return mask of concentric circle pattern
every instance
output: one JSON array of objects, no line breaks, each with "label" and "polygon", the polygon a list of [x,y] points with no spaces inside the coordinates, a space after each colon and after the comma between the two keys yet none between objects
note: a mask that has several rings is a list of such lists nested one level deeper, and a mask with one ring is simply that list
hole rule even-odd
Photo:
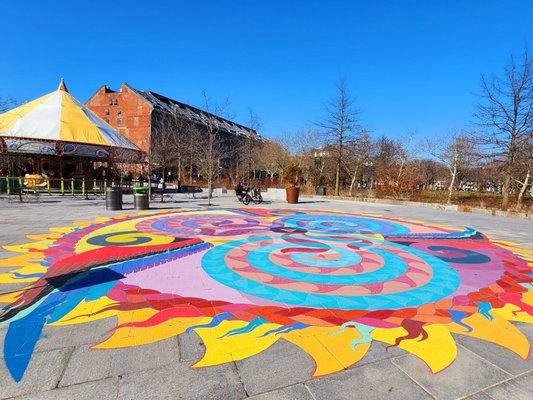
[{"label": "concentric circle pattern", "polygon": [[208,214],[198,215],[190,214],[180,215],[141,221],[137,226],[139,230],[147,232],[162,233],[180,236],[189,236],[193,235],[213,237],[219,236],[224,237],[239,236],[253,233],[264,230],[268,230],[271,226],[258,219],[250,216],[221,214]]},{"label": "concentric circle pattern", "polygon": [[214,365],[250,357],[283,338],[306,351],[316,363],[315,376],[341,371],[361,359],[374,340],[409,351],[424,360],[432,372],[438,372],[452,363],[458,350],[450,332],[473,336],[505,346],[524,359],[529,355],[529,341],[509,321],[533,322],[531,252],[509,243],[491,240],[475,229],[435,226],[399,218],[320,211],[248,209],[193,209],[124,215],[57,229],[47,234],[31,235],[35,243],[5,248],[22,254],[0,262],[9,271],[0,275],[0,283],[27,282],[25,289],[0,297],[7,304],[0,316],[0,324],[8,324],[4,342],[4,361],[12,377],[17,381],[22,379],[43,326],[91,322],[98,319],[114,317],[118,324],[96,348],[110,348],[136,346],[195,331],[201,338],[206,350],[196,367]]},{"label": "concentric circle pattern", "polygon": [[[282,303],[300,306],[342,309],[362,309],[366,310],[385,308],[392,309],[416,306],[436,301],[453,293],[460,283],[459,275],[448,263],[432,255],[400,245],[369,238],[301,235],[274,237],[260,236],[232,242],[213,248],[203,257],[202,267],[211,277],[223,284],[245,293]],[[329,222],[328,229],[342,231],[347,226],[340,228]]]},{"label": "concentric circle pattern", "polygon": [[385,235],[396,234],[409,233],[409,228],[396,222],[360,216],[321,214],[314,214],[310,215],[304,213],[287,216],[275,222],[275,225],[287,228],[297,228],[310,232],[326,234],[342,234],[365,233],[373,233]]}]

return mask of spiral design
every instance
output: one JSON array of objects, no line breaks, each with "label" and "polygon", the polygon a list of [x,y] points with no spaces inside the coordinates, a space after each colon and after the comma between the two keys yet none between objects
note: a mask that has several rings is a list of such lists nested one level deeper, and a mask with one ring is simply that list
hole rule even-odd
[{"label": "spiral design", "polygon": [[237,215],[217,214],[182,214],[145,220],[137,224],[136,228],[142,231],[147,232],[161,234],[170,234],[176,236],[192,236],[225,237],[246,235],[270,229],[270,224],[263,220],[253,217]]},{"label": "spiral design", "polygon": [[396,309],[402,307],[413,307],[436,301],[453,293],[460,284],[459,276],[447,262],[418,250],[394,243],[377,240],[360,235],[349,237],[292,234],[276,236],[258,236],[221,245],[209,250],[202,259],[202,267],[212,278],[225,285],[247,294],[286,304],[309,307],[341,309]]},{"label": "spiral design", "polygon": [[385,235],[392,235],[405,234],[409,233],[409,228],[396,222],[381,219],[349,215],[335,214],[295,214],[281,218],[274,223],[274,226],[286,228],[293,228],[315,233],[330,234],[374,233]]},{"label": "spiral design", "polygon": [[152,236],[141,233],[137,231],[120,231],[116,232],[108,233],[90,237],[87,239],[87,243],[95,246],[99,246],[103,247],[108,246],[129,246],[144,245],[153,242],[154,238]]}]

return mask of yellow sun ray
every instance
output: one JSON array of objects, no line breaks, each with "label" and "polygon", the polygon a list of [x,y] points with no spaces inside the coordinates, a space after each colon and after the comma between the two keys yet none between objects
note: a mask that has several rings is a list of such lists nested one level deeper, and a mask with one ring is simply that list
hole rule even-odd
[{"label": "yellow sun ray", "polygon": [[506,304],[504,307],[496,309],[491,310],[492,315],[498,315],[506,320],[511,321],[520,322],[533,324],[533,316],[522,310],[517,306],[512,304]]},{"label": "yellow sun ray", "polygon": [[282,334],[283,338],[299,347],[314,359],[316,367],[313,376],[321,376],[333,373],[347,368],[362,359],[370,347],[370,344],[360,344],[354,349],[351,348],[351,342],[361,337],[360,333],[355,329],[346,329],[340,332],[338,327],[311,327],[300,330],[297,330]]},{"label": "yellow sun ray", "polygon": [[156,326],[150,327],[137,327],[119,328],[106,340],[91,347],[96,349],[113,348],[122,348],[143,345],[152,343],[182,334],[190,327],[199,324],[206,324],[212,319],[208,317],[194,317],[192,318],[174,318]]},{"label": "yellow sun ray", "polygon": [[19,255],[4,259],[0,259],[0,268],[13,268],[18,269],[30,263],[37,263],[43,260],[43,256],[42,252],[27,252]]},{"label": "yellow sun ray", "polygon": [[16,291],[14,292],[7,293],[3,294],[0,294],[0,304],[4,303],[9,304],[13,302],[20,296],[21,292],[20,291]]},{"label": "yellow sun ray", "polygon": [[106,310],[107,308],[116,304],[117,303],[106,296],[102,296],[99,299],[91,301],[82,301],[72,310],[61,319],[50,324],[50,325],[61,326],[66,325],[81,324],[107,318],[118,315],[126,316],[131,314],[131,312],[120,312],[112,309]]},{"label": "yellow sun ray", "polygon": [[210,328],[196,328],[195,331],[201,338],[205,346],[205,352],[201,360],[200,360],[191,367],[195,368],[206,367],[244,359],[257,354],[267,349],[279,339],[279,335],[271,334],[263,336],[266,332],[280,327],[276,324],[263,324],[250,332],[233,335],[227,335],[231,330],[242,328],[249,324],[245,321],[223,321],[220,325]]},{"label": "yellow sun ray", "polygon": [[37,250],[44,250],[48,248],[49,247],[49,243],[45,241],[39,241],[37,242],[33,242],[17,245],[4,245],[3,248],[8,251],[14,252],[21,253],[31,252]]},{"label": "yellow sun ray", "polygon": [[497,315],[494,315],[494,310],[492,311],[493,318],[492,321],[477,313],[470,316],[461,321],[474,329],[469,333],[466,328],[454,323],[448,325],[448,329],[455,333],[480,339],[497,344],[510,350],[517,354],[524,359],[528,357],[530,350],[530,345],[528,340],[522,332],[511,323]]},{"label": "yellow sun ray", "polygon": [[[432,373],[437,373],[450,365],[455,360],[457,353],[457,346],[450,332],[446,326],[439,324],[434,324],[423,327],[428,334],[428,338],[424,340],[414,339],[407,339],[401,341],[398,347],[416,356],[426,363],[430,369]],[[372,331],[371,335],[373,339],[392,345],[398,337],[406,336],[407,331],[402,328],[386,329],[380,328]]]}]

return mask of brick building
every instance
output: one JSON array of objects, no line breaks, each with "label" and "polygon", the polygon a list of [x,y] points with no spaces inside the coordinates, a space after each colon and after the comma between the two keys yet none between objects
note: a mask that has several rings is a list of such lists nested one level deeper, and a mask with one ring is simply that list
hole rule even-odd
[{"label": "brick building", "polygon": [[[123,83],[118,91],[114,91],[106,85],[101,86],[86,103],[88,108],[115,128],[123,135],[148,154],[152,138],[156,137],[155,131],[161,124],[161,119],[172,113],[180,116],[199,125],[205,124],[205,116],[210,116],[213,121],[213,115],[199,109],[150,91],[141,91]],[[259,138],[258,133],[254,130],[221,117],[215,116],[218,130],[225,134],[240,137],[248,137]]]}]

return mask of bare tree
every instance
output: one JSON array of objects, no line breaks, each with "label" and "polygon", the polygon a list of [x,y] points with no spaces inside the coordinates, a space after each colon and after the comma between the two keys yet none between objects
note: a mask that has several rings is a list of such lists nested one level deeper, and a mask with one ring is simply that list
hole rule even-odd
[{"label": "bare tree", "polygon": [[481,81],[481,101],[478,105],[474,115],[482,133],[479,136],[481,144],[485,147],[489,155],[503,164],[502,209],[508,208],[510,190],[515,162],[521,150],[530,141],[533,134],[533,65],[528,56],[528,51],[525,47],[521,59],[517,60],[511,55],[509,63],[505,68],[503,76],[488,78],[482,74]]},{"label": "bare tree", "polygon": [[445,165],[449,172],[450,176],[450,182],[448,188],[447,204],[451,204],[453,193],[455,187],[458,174],[461,169],[472,165],[475,153],[475,142],[470,136],[464,133],[453,133],[446,138],[427,139],[426,143],[429,151],[438,161]]},{"label": "bare tree", "polygon": [[442,164],[437,161],[433,159],[424,159],[416,160],[416,167],[419,171],[422,182],[422,189],[435,189],[435,183],[438,178],[447,174],[447,170],[443,166]]},{"label": "bare tree", "polygon": [[285,145],[296,158],[296,160],[300,168],[305,169],[311,161],[312,153],[320,147],[321,133],[315,129],[309,127],[305,127],[292,134],[286,134],[281,138]]},{"label": "bare tree", "polygon": [[272,140],[268,140],[261,143],[258,157],[259,161],[259,168],[265,171],[268,176],[272,181],[276,175],[282,180],[283,172],[290,160],[290,154],[287,148],[280,142]]},{"label": "bare tree", "polygon": [[[234,173],[231,174],[232,182],[235,186],[235,179],[240,180],[247,179],[249,187],[251,184],[251,178],[255,179],[257,171],[259,154],[261,146],[261,142],[260,138],[251,134],[244,136],[234,137],[234,146],[239,150],[234,152],[236,156],[232,157]],[[249,117],[248,122],[248,127],[257,132],[261,128],[262,122],[252,108],[248,108]]]},{"label": "bare tree", "polygon": [[164,202],[164,187],[166,178],[166,174],[171,166],[175,165],[179,157],[181,146],[181,140],[180,125],[178,116],[172,113],[162,113],[161,118],[154,118],[154,121],[157,121],[152,133],[149,155],[149,163],[151,167],[160,170],[163,182],[162,183],[161,196],[160,201]]},{"label": "bare tree", "polygon": [[516,164],[518,172],[522,177],[522,179],[514,179],[518,184],[520,188],[517,198],[517,202],[516,206],[519,210],[522,208],[523,198],[529,185],[530,185],[531,173],[533,165],[533,137],[529,137],[529,139],[521,149],[517,157]]},{"label": "bare tree", "polygon": [[326,103],[325,110],[326,115],[325,119],[317,124],[323,131],[326,144],[330,145],[332,156],[335,161],[335,187],[334,194],[338,197],[340,189],[340,178],[343,161],[345,154],[345,148],[348,142],[354,139],[354,134],[359,128],[358,117],[359,119],[359,112],[354,105],[354,100],[350,95],[344,78],[339,78],[337,85],[337,93],[335,98]]},{"label": "bare tree", "polygon": [[372,172],[370,188],[376,191],[378,195],[386,195],[401,196],[410,195],[420,186],[420,177],[412,162],[414,149],[410,148],[408,139],[410,135],[394,140],[382,135],[373,143]]},{"label": "bare tree", "polygon": [[350,178],[349,196],[352,196],[355,183],[363,165],[369,160],[371,155],[372,141],[370,134],[366,131],[361,131],[354,139],[347,141],[346,152],[346,156],[343,161],[343,165]]},{"label": "bare tree", "polygon": [[207,112],[202,114],[202,123],[195,124],[195,128],[191,135],[194,141],[193,146],[195,156],[201,169],[201,173],[207,181],[208,199],[208,205],[211,205],[214,182],[219,175],[222,167],[221,163],[225,162],[232,157],[236,150],[231,145],[228,135],[221,131],[220,127],[222,122],[220,116],[227,115],[227,110],[230,102],[227,100],[220,104],[214,104],[204,91],[203,92],[204,110]]}]

